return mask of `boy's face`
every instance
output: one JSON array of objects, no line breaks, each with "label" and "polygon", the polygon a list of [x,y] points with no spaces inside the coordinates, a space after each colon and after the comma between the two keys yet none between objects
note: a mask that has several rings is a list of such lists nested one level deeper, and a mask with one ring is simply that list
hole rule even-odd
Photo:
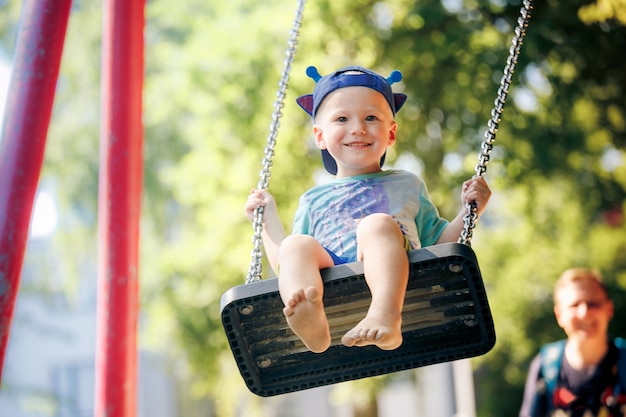
[{"label": "boy's face", "polygon": [[321,149],[326,149],[335,160],[337,164],[337,178],[371,173],[380,171],[380,160],[387,150],[396,140],[396,126],[391,108],[382,94],[371,88],[356,86],[337,89],[325,97],[318,110],[313,128],[317,146]]},{"label": "boy's face", "polygon": [[613,316],[614,307],[612,302],[597,282],[589,279],[570,282],[558,290],[554,310],[558,324],[563,329],[570,339],[575,339],[581,342],[591,339],[607,337],[608,325]]}]

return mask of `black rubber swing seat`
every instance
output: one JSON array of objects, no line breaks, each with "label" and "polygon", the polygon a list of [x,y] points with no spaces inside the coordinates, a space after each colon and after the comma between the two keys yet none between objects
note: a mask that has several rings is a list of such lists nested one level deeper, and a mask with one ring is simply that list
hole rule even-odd
[{"label": "black rubber swing seat", "polygon": [[469,246],[458,243],[448,243],[409,251],[410,273],[403,312],[403,343],[397,350],[386,351],[373,346],[347,348],[340,343],[341,337],[364,317],[371,297],[364,279],[362,263],[345,264],[322,270],[322,275],[325,287],[324,302],[331,330],[332,344],[326,352],[318,354],[310,352],[286,324],[276,278],[257,281],[232,288],[223,295],[221,301],[221,316],[229,344],[241,374],[250,391],[260,396],[267,397],[352,380],[415,368],[427,365],[478,356],[487,352],[495,345],[495,330],[482,278],[474,252]]}]

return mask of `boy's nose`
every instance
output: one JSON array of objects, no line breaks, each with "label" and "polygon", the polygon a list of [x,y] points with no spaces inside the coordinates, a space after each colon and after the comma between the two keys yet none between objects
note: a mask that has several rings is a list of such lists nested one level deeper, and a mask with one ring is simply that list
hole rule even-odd
[{"label": "boy's nose", "polygon": [[351,133],[354,134],[364,134],[365,132],[365,124],[361,121],[354,121],[351,126]]}]

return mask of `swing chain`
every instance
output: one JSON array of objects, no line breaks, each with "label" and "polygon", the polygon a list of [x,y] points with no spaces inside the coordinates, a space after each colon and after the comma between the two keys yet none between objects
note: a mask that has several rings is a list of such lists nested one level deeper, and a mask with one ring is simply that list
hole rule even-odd
[{"label": "swing chain", "polygon": [[[501,116],[504,108],[505,102],[518,59],[528,23],[531,16],[530,11],[533,9],[532,0],[524,0],[520,11],[520,15],[517,20],[518,25],[515,30],[515,35],[512,40],[512,44],[509,50],[509,54],[494,104],[494,107],[491,112],[491,118],[488,122],[488,129],[485,133],[481,148],[481,152],[478,157],[479,162],[476,168],[476,173],[474,177],[482,176],[486,171],[486,166],[490,159],[490,154],[492,150]],[[467,212],[464,218],[464,228],[457,243],[461,243],[470,246],[473,233],[478,217],[476,212],[477,208],[475,201],[466,204]]]},{"label": "swing chain", "polygon": [[[288,42],[288,46],[285,55],[284,65],[277,93],[268,136],[260,173],[260,179],[257,185],[257,189],[262,190],[266,190],[269,185],[270,171],[274,154],[274,150],[281,119],[291,68],[296,52],[297,41],[303,18],[303,11],[306,0],[299,0]],[[254,233],[252,240],[253,244],[253,249],[251,255],[251,260],[245,284],[260,280],[262,276],[262,247],[263,243],[262,239],[263,223],[263,207],[259,207],[254,213],[253,229]]]}]

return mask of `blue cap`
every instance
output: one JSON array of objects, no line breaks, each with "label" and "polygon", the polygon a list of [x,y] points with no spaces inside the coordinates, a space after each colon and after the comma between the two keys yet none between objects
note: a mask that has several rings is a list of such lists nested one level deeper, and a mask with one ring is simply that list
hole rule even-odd
[{"label": "blue cap", "polygon": [[[310,116],[315,117],[318,109],[325,97],[332,92],[338,89],[353,86],[359,86],[371,88],[381,93],[387,101],[394,115],[402,106],[408,97],[404,94],[392,92],[391,85],[402,80],[402,75],[400,71],[395,70],[386,78],[368,69],[358,66],[351,66],[345,67],[323,77],[319,73],[315,67],[311,66],[306,69],[306,74],[316,82],[316,84],[313,94],[304,95],[296,99],[297,102]],[[332,157],[327,150],[322,150],[322,157],[325,167],[329,173],[336,176],[337,170],[336,161]],[[381,167],[385,158],[384,154],[380,161]]]}]

